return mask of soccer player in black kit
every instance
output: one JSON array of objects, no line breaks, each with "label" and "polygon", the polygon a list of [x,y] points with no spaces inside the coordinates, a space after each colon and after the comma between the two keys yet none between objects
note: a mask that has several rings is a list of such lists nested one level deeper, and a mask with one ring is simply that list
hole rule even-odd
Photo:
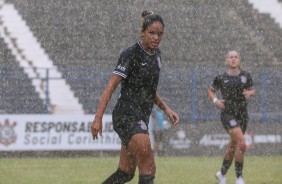
[{"label": "soccer player in black kit", "polygon": [[140,41],[122,52],[112,76],[101,96],[91,128],[93,139],[98,139],[98,134],[102,135],[102,117],[106,107],[116,87],[121,83],[121,89],[119,98],[112,113],[114,129],[117,133],[122,141],[119,164],[117,170],[108,178],[102,184],[122,184],[130,181],[133,179],[137,166],[139,171],[139,184],[153,184],[155,176],[156,169],[153,152],[151,146],[148,130],[149,117],[151,113],[154,104],[161,108],[170,119],[173,125],[177,125],[179,121],[178,114],[171,110],[157,93],[157,89],[161,64],[161,53],[158,47],[162,38],[164,30],[164,22],[160,15],[154,14],[148,11],[142,11],[143,20],[141,30],[141,37]]},{"label": "soccer player in black kit", "polygon": [[[246,130],[248,121],[247,103],[247,99],[255,94],[255,90],[253,86],[253,81],[249,73],[241,70],[240,65],[240,57],[238,51],[231,51],[227,53],[226,62],[227,67],[228,65],[228,70],[222,74],[215,77],[211,87],[208,90],[208,97],[212,100],[216,107],[221,110],[221,121],[225,129],[230,136],[230,140],[227,148],[225,152],[223,161],[221,169],[215,174],[219,184],[226,184],[226,178],[225,176],[232,163],[232,162],[235,157],[236,184],[244,184],[244,181],[242,175],[244,155],[246,149],[246,145],[244,137],[244,134]],[[222,98],[221,100],[217,98],[216,93],[217,90],[220,90]]]}]

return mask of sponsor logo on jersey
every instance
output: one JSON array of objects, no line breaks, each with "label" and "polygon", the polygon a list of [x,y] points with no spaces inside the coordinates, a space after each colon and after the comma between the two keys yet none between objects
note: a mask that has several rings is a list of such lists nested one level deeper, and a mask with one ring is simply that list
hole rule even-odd
[{"label": "sponsor logo on jersey", "polygon": [[236,127],[237,123],[235,119],[233,119],[229,121],[230,126],[234,127],[235,125]]},{"label": "sponsor logo on jersey", "polygon": [[142,130],[147,130],[147,127],[144,121],[142,120],[141,119],[138,123],[140,126]]},{"label": "sponsor logo on jersey", "polygon": [[228,80],[224,80],[224,83],[228,83],[230,81]]},{"label": "sponsor logo on jersey", "polygon": [[241,76],[241,81],[242,83],[246,83],[247,81],[247,80],[246,76]]},{"label": "sponsor logo on jersey", "polygon": [[3,124],[0,121],[0,143],[6,146],[7,146],[15,142],[17,138],[17,136],[15,130],[16,129],[14,129],[17,123],[16,122],[12,123],[11,123],[7,118]]},{"label": "sponsor logo on jersey", "polygon": [[127,69],[125,67],[120,64],[117,66],[118,71],[119,70],[124,71]]}]

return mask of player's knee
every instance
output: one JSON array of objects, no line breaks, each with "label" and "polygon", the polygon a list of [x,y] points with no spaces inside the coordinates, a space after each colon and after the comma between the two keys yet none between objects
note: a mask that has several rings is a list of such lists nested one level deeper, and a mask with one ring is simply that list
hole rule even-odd
[{"label": "player's knee", "polygon": [[149,175],[155,175],[156,171],[156,165],[154,161],[155,160],[148,159],[147,160],[143,160],[138,164],[139,170],[140,168],[141,173],[145,173]]},{"label": "player's knee", "polygon": [[151,175],[141,175],[139,176],[139,180],[138,184],[153,184],[154,183],[154,179],[155,177]]},{"label": "player's knee", "polygon": [[[144,162],[143,169],[145,166],[146,169],[144,170],[148,170],[145,172],[151,175],[154,175],[156,171],[156,165],[154,161],[155,160],[150,160],[152,159],[148,160],[146,161],[148,162]],[[145,171],[142,169],[141,169],[141,170]],[[147,172],[148,171],[150,172]]]},{"label": "player's knee", "polygon": [[155,162],[152,162],[150,166],[150,168],[152,172],[152,174],[155,174],[156,172],[156,166]]},{"label": "player's knee", "polygon": [[245,142],[241,142],[238,146],[239,146],[239,149],[243,154],[246,150],[246,143]]}]

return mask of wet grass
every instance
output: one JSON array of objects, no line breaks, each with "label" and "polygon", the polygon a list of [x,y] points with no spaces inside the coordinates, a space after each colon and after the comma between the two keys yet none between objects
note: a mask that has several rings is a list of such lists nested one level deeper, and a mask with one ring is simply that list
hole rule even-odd
[{"label": "wet grass", "polygon": [[[0,183],[3,184],[86,184],[99,184],[113,172],[116,170],[118,162],[118,157],[102,158],[92,157],[94,158],[13,158],[9,159],[5,158],[0,159]],[[221,165],[222,157],[156,157],[157,169],[155,184],[216,184],[214,175]],[[245,158],[244,173],[244,177],[247,184],[282,184],[282,179],[281,171],[282,165],[282,156],[264,157],[253,157],[249,156]],[[227,183],[235,183],[235,178],[234,163],[227,175]],[[129,184],[138,184],[138,172],[135,177]]]}]

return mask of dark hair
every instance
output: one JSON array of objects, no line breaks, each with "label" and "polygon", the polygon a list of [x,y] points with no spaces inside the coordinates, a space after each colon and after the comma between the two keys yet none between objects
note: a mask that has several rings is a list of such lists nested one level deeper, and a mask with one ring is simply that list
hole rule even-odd
[{"label": "dark hair", "polygon": [[163,20],[161,16],[157,14],[154,14],[153,12],[146,10],[145,9],[142,13],[142,15],[141,15],[143,19],[142,26],[142,31],[145,31],[148,27],[151,24],[156,21],[160,22],[163,26],[163,27],[165,26]]}]

